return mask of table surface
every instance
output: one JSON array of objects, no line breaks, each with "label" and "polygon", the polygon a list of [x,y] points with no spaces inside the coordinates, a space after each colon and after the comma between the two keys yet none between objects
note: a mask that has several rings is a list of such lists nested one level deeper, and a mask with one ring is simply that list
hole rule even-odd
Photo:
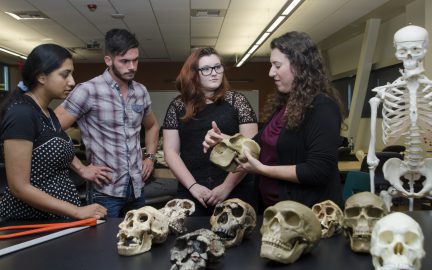
[{"label": "table surface", "polygon": [[350,171],[360,171],[361,166],[361,162],[359,161],[339,161],[338,164],[339,171],[343,172]]},{"label": "table surface", "polygon": [[[150,251],[142,254],[128,257],[119,256],[116,249],[118,225],[123,219],[108,219],[106,223],[59,238],[0,257],[0,269],[6,269],[10,270],[21,269],[43,270],[50,269],[72,270],[85,269],[126,269],[130,270],[137,269],[169,269],[171,265],[170,260],[170,250],[173,246],[175,235],[169,236],[166,242],[162,244],[154,245]],[[260,218],[251,238],[246,240],[239,246],[225,250],[225,255],[213,269],[288,269],[292,270],[303,269],[344,269],[357,270],[374,269],[370,255],[354,253],[350,250],[349,245],[342,235],[327,239],[320,240],[318,246],[308,254],[303,256],[297,261],[290,265],[279,264],[260,257],[261,236],[259,230],[261,222]],[[432,230],[428,229],[432,221],[432,211],[416,211],[409,214],[420,224],[425,235],[425,243],[426,256],[422,262],[422,269],[432,269]],[[190,232],[203,227],[210,228],[209,217],[192,217],[187,220],[187,226]],[[0,240],[0,249],[30,239],[29,236],[17,239],[9,240]]]}]

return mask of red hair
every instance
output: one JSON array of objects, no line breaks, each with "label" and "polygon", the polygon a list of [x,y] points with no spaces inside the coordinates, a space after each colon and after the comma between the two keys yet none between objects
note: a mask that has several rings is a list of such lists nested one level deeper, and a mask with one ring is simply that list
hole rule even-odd
[{"label": "red hair", "polygon": [[[184,122],[187,122],[195,117],[195,116],[199,111],[203,110],[206,105],[206,98],[201,86],[198,68],[198,61],[204,56],[216,55],[221,61],[221,58],[217,52],[212,48],[205,48],[195,49],[187,59],[183,65],[179,74],[176,79],[176,88],[180,91],[182,99],[185,105],[185,115],[180,119]],[[222,82],[211,99],[215,104],[223,101],[225,93],[229,88],[229,83],[224,73]]]}]

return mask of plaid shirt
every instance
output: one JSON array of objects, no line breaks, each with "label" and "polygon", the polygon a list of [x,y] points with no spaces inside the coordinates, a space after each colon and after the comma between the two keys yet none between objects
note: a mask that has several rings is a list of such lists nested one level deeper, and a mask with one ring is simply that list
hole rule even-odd
[{"label": "plaid shirt", "polygon": [[149,93],[143,85],[134,81],[129,84],[128,95],[126,102],[121,95],[119,86],[112,78],[107,68],[103,74],[88,81],[77,85],[62,104],[67,111],[76,117],[86,149],[87,160],[93,164],[107,166],[113,169],[112,177],[113,183],[101,187],[94,185],[95,189],[106,194],[117,197],[125,197],[128,181],[132,179],[135,197],[139,197],[144,183],[141,176],[142,164],[142,152],[140,144],[140,131],[144,116],[151,111]]}]

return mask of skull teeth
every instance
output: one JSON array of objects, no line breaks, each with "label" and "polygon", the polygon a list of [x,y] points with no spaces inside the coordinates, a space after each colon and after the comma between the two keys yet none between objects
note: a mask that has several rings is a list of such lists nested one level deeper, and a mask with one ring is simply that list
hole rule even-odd
[{"label": "skull teeth", "polygon": [[277,239],[276,239],[269,237],[263,237],[262,240],[262,244],[265,245],[269,245],[280,249],[287,250],[292,250],[297,244],[298,243],[296,238],[291,240],[287,242],[283,242]]},{"label": "skull teeth", "polygon": [[237,235],[230,230],[220,228],[213,231],[222,239],[234,239],[236,236]]}]

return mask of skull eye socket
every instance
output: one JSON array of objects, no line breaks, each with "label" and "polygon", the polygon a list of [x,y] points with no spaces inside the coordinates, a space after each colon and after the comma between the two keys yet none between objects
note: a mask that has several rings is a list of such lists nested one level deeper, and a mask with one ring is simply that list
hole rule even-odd
[{"label": "skull eye socket", "polygon": [[214,210],[214,211],[213,215],[216,216],[218,216],[221,212],[222,214],[223,208],[222,206],[221,206],[216,206]]},{"label": "skull eye socket", "polygon": [[326,215],[332,215],[334,213],[334,209],[329,207],[326,207],[325,210]]},{"label": "skull eye socket", "polygon": [[175,243],[175,247],[180,250],[185,250],[187,246],[187,241],[184,239],[182,239],[178,238]]},{"label": "skull eye socket", "polygon": [[148,220],[148,216],[145,214],[140,214],[138,218],[139,221],[142,222],[146,222]]},{"label": "skull eye socket", "polygon": [[236,217],[241,217],[243,215],[244,211],[244,209],[240,207],[234,207],[232,210],[232,214]]},{"label": "skull eye socket", "polygon": [[176,202],[174,201],[172,201],[168,203],[167,206],[170,207],[174,207],[176,204]]},{"label": "skull eye socket", "polygon": [[420,54],[422,52],[422,48],[417,47],[413,47],[415,48],[412,48],[412,52],[415,54]]},{"label": "skull eye socket", "polygon": [[397,52],[399,55],[404,55],[408,52],[407,51],[404,47],[403,49],[398,49]]},{"label": "skull eye socket", "polygon": [[356,217],[360,215],[360,208],[356,207],[352,207],[354,208],[347,208],[345,209],[345,213],[346,217],[351,218]]},{"label": "skull eye socket", "polygon": [[184,202],[182,206],[184,206],[182,207],[188,209],[192,208],[192,204],[188,202]]},{"label": "skull eye socket", "polygon": [[133,215],[133,214],[129,212],[129,213],[126,214],[125,220],[128,220],[132,219]]},{"label": "skull eye socket", "polygon": [[319,214],[317,213],[321,212],[321,206],[317,205],[315,205],[312,210],[313,210],[314,213]]},{"label": "skull eye socket", "polygon": [[366,212],[369,217],[380,218],[382,215],[382,210],[378,208],[374,207],[368,207],[367,209],[366,207]]},{"label": "skull eye socket", "polygon": [[419,239],[418,235],[412,232],[406,232],[404,236],[404,238],[405,244],[410,245],[412,245],[416,243]]},{"label": "skull eye socket", "polygon": [[266,211],[265,209],[264,216],[264,220],[269,221],[275,216],[275,212],[273,210],[269,209],[267,209]]},{"label": "skull eye socket", "polygon": [[394,238],[393,232],[389,231],[385,231],[381,233],[380,233],[379,237],[380,241],[384,244],[388,244],[387,245],[392,243],[393,242],[393,238]]},{"label": "skull eye socket", "polygon": [[297,214],[293,212],[289,211],[283,214],[286,223],[291,226],[295,227],[299,225],[300,225],[300,220],[301,220],[298,214]]},{"label": "skull eye socket", "polygon": [[206,252],[207,248],[207,244],[201,241],[195,240],[194,242],[193,240],[193,245],[192,245],[194,250],[201,254]]}]

